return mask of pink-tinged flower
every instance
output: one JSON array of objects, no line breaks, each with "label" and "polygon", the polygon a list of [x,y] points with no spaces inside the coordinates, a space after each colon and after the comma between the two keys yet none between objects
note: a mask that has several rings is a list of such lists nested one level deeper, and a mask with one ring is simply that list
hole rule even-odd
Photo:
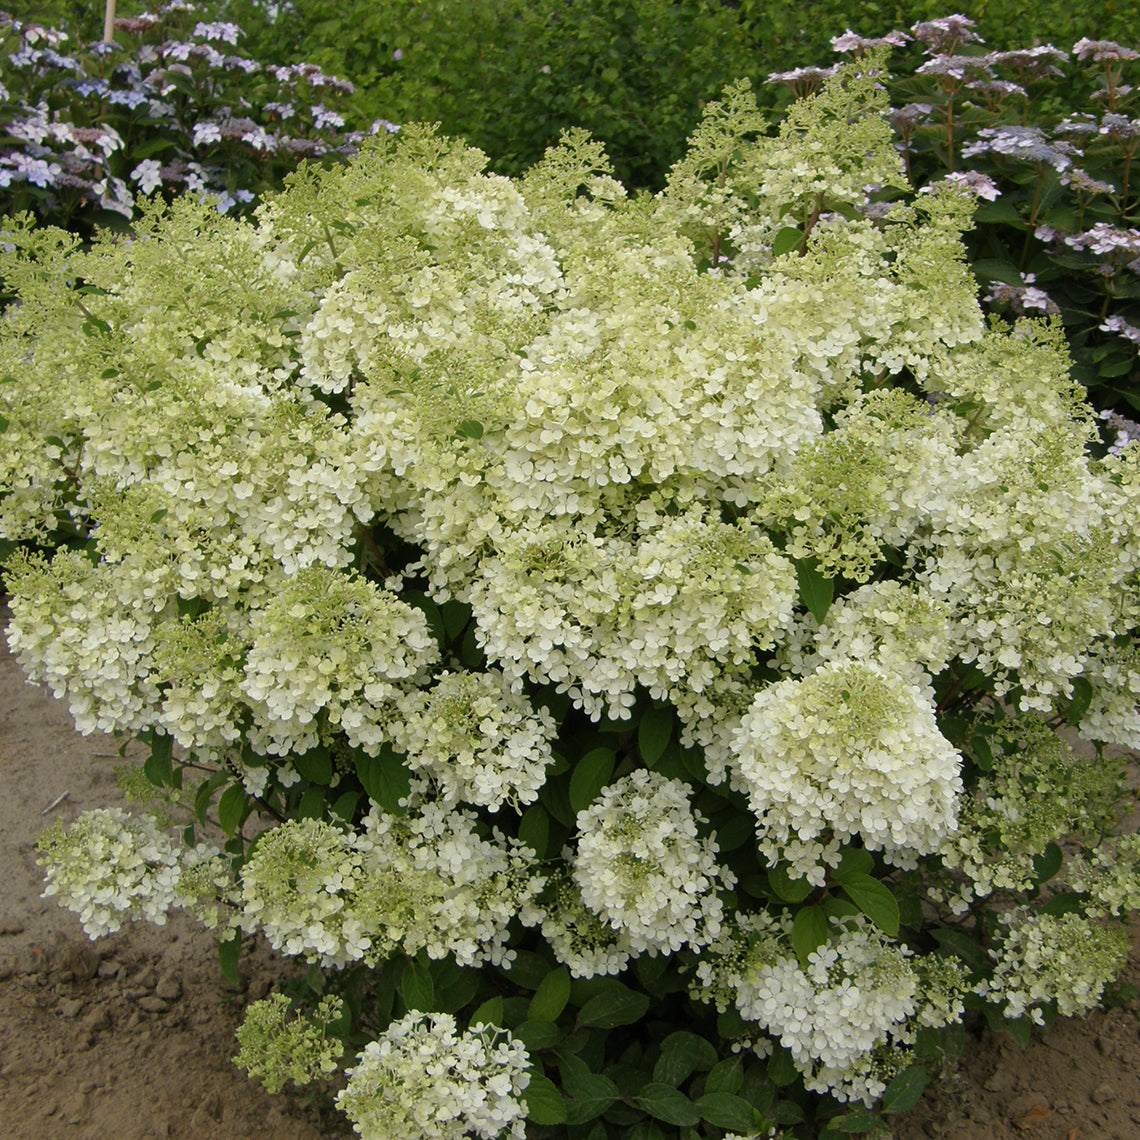
[{"label": "pink-tinged flower", "polygon": [[1031,273],[1021,273],[1023,284],[1019,286],[1003,282],[993,281],[983,300],[988,303],[1008,306],[1018,315],[1034,315],[1041,313],[1048,315],[1058,315],[1060,310],[1056,303],[1042,290],[1034,285],[1035,275]]},{"label": "pink-tinged flower", "polygon": [[268,153],[277,150],[277,138],[259,126],[255,126],[254,128],[243,133],[241,139],[256,150]]},{"label": "pink-tinged flower", "polygon": [[1059,176],[1062,185],[1068,186],[1082,194],[1115,194],[1117,188],[1110,183],[1094,179],[1085,171],[1077,166]]},{"label": "pink-tinged flower", "polygon": [[992,52],[987,56],[994,65],[1008,67],[1017,72],[1023,83],[1039,80],[1065,74],[1057,65],[1070,61],[1069,54],[1049,44],[1026,49]]},{"label": "pink-tinged flower", "polygon": [[923,187],[920,192],[925,193],[935,192],[939,186],[950,185],[992,202],[1002,193],[988,175],[977,171],[966,171],[964,172],[951,172],[938,181]]},{"label": "pink-tinged flower", "polygon": [[831,37],[831,44],[834,51],[838,53],[853,52],[860,55],[873,49],[886,46],[903,47],[912,37],[901,31],[893,30],[883,37],[871,38],[861,36],[848,28],[843,35]]},{"label": "pink-tinged flower", "polygon": [[1113,41],[1105,40],[1091,40],[1087,38],[1083,38],[1072,46],[1075,57],[1083,61],[1092,60],[1098,62],[1130,61],[1140,58],[1140,53],[1135,50],[1123,47]]},{"label": "pink-tinged flower", "polygon": [[404,54],[402,49],[398,48],[393,51],[393,59],[398,61],[402,60]]},{"label": "pink-tinged flower", "polygon": [[972,56],[939,54],[916,69],[917,73],[946,77],[961,80],[994,79],[994,73],[985,56]]},{"label": "pink-tinged flower", "polygon": [[327,127],[342,128],[345,124],[344,117],[324,107],[324,105],[319,103],[311,106],[310,110],[313,117],[313,124],[316,129],[323,129]]},{"label": "pink-tinged flower", "polygon": [[1071,156],[1079,156],[1082,152],[1073,145],[1064,141],[1050,142],[1042,130],[1036,126],[1003,125],[998,127],[980,129],[976,140],[963,147],[961,156],[966,157],[988,153],[999,154],[1024,161],[1051,165],[1057,172],[1062,172],[1073,165]]},{"label": "pink-tinged flower", "polygon": [[929,21],[917,23],[910,29],[915,39],[927,46],[928,51],[939,54],[949,54],[960,44],[972,42],[981,43],[985,42],[974,30],[975,22],[960,14],[956,14]]}]

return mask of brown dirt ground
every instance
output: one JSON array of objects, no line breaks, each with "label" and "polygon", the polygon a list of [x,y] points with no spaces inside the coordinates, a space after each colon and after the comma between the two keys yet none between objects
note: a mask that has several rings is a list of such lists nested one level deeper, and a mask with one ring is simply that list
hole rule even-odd
[{"label": "brown dirt ground", "polygon": [[[65,708],[26,681],[0,639],[0,863],[0,1134],[12,1140],[311,1140],[347,1135],[343,1117],[316,1114],[282,1096],[270,1097],[230,1062],[243,1005],[267,992],[279,967],[263,948],[247,961],[241,987],[228,986],[221,980],[212,937],[187,921],[162,928],[140,923],[92,944],[74,916],[41,896],[42,878],[33,847],[38,832],[54,818],[74,819],[83,810],[121,802],[111,769],[121,763],[113,740],[76,735]],[[987,1033],[969,1037],[962,1063],[935,1083],[917,1109],[895,1124],[894,1140],[1140,1140],[1140,1026],[1135,1007],[1098,1010],[1081,1021],[1062,1021],[1023,1051],[1011,1041]],[[1140,986],[1140,931],[1124,981]],[[65,792],[67,797],[45,817],[40,813]]]}]

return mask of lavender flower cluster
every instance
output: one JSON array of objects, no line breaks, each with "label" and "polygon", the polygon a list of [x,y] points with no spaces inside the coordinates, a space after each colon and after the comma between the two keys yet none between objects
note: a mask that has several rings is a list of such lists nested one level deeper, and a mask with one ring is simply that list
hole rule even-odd
[{"label": "lavender flower cluster", "polygon": [[349,130],[338,103],[355,92],[352,84],[308,63],[286,67],[267,65],[240,53],[241,27],[231,22],[190,22],[197,9],[185,0],[170,0],[155,12],[115,20],[116,41],[81,45],[64,55],[68,33],[0,14],[0,105],[7,140],[0,147],[0,197],[7,213],[32,208],[42,219],[66,225],[99,209],[132,219],[141,200],[162,192],[215,196],[220,213],[246,208],[300,161],[350,156],[367,133],[398,129],[383,119],[373,123],[368,132]]}]

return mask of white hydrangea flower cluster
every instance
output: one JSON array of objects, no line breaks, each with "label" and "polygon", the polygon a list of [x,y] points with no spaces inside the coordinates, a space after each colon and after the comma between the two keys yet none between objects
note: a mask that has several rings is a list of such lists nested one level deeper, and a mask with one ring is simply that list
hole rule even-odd
[{"label": "white hydrangea flower cluster", "polygon": [[265,835],[243,867],[239,901],[242,927],[250,932],[261,929],[274,947],[336,968],[361,959],[373,965],[399,950],[411,956],[424,947],[433,959],[452,955],[460,965],[510,963],[514,954],[506,946],[509,925],[514,917],[532,926],[542,919],[535,902],[545,880],[532,872],[533,851],[495,831],[489,840],[479,836],[474,815],[429,803],[408,816],[395,816],[374,807],[359,832],[349,833],[329,823],[313,819],[291,820]]},{"label": "white hydrangea flower cluster", "polygon": [[123,919],[144,918],[158,925],[164,925],[168,911],[177,903],[180,874],[179,852],[148,816],[134,816],[116,807],[86,812],[68,828],[61,819],[41,835],[37,843],[40,865],[47,867],[44,897],[57,896],[62,904],[77,914],[89,938],[98,938],[119,930]]},{"label": "white hydrangea flower cluster", "polygon": [[1088,896],[1090,900],[1083,905],[1083,910],[1090,918],[1123,917],[1140,909],[1140,833],[1110,838],[1091,853],[1078,853],[1072,856],[1065,867],[1064,878],[1069,889]]},{"label": "white hydrangea flower cluster", "polygon": [[355,1065],[347,1069],[348,1083],[335,1100],[363,1140],[469,1140],[524,1140],[526,1110],[522,1095],[529,1084],[530,1061],[525,1047],[505,1030],[480,1024],[458,1034],[454,1016],[411,1011],[363,1049]]},{"label": "white hydrangea flower cluster", "polygon": [[491,670],[483,674],[442,672],[429,690],[415,690],[397,701],[399,714],[393,725],[393,742],[407,757],[408,766],[430,778],[440,791],[441,802],[449,807],[465,801],[496,811],[507,804],[514,806],[534,802],[546,779],[546,769],[552,759],[551,743],[558,729],[546,707],[535,709],[525,695],[514,693],[501,671]]},{"label": "white hydrangea flower cluster", "polygon": [[791,952],[791,918],[738,914],[723,938],[712,944],[698,965],[691,991],[698,1000],[713,1001],[721,1012],[733,1004],[745,1020],[759,1025],[788,1049],[808,1088],[847,1101],[875,1102],[902,1064],[900,1050],[914,1043],[917,1028],[947,1025],[961,1017],[966,982],[964,972],[950,961],[915,961],[907,948],[890,942],[863,917],[831,921],[831,939],[810,955],[805,968]]},{"label": "white hydrangea flower cluster", "polygon": [[840,843],[859,836],[869,850],[882,850],[890,863],[913,867],[916,855],[933,853],[956,825],[957,801],[963,789],[959,755],[939,731],[929,691],[871,664],[835,659],[806,677],[775,682],[757,694],[736,735],[734,766],[758,821],[759,850],[773,864],[785,858],[792,873],[823,885],[822,857],[834,865]]},{"label": "white hydrangea flower cluster", "polygon": [[704,821],[690,807],[688,784],[639,768],[608,786],[592,805],[577,814],[578,845],[571,859],[572,873],[586,906],[627,939],[632,952],[673,953],[686,944],[697,949],[719,934],[724,906],[717,892],[735,884],[733,873],[716,864],[717,845],[714,838],[701,839],[697,824]]},{"label": "white hydrangea flower cluster", "polygon": [[422,612],[371,581],[315,566],[284,579],[276,596],[263,608],[250,614],[249,646],[241,688],[256,719],[250,738],[258,752],[282,756],[308,750],[320,742],[319,717],[322,713],[331,726],[342,726],[350,743],[375,753],[386,738],[387,703],[426,677],[428,667],[438,661],[438,648]]},{"label": "white hydrangea flower cluster", "polygon": [[930,519],[932,488],[938,488],[955,455],[957,422],[900,389],[886,389],[859,396],[836,417],[836,427],[796,453],[792,471],[769,479],[757,507],[757,517],[789,533],[788,554],[797,559],[815,558],[825,576],[842,575],[865,582],[882,556],[883,546],[904,546]]},{"label": "white hydrangea flower cluster", "polygon": [[1049,712],[1057,698],[1071,694],[1072,679],[1082,673],[1095,640],[1115,634],[1119,617],[1113,598],[1127,569],[1114,545],[1114,530],[1106,525],[1103,486],[1090,476],[1084,433],[1070,423],[1045,424],[1025,419],[997,429],[958,462],[948,478],[939,516],[930,540],[934,553],[920,578],[935,596],[946,600],[971,626],[971,634],[960,655],[997,679],[999,696],[1013,687],[1014,673],[1021,688],[1020,708]]},{"label": "white hydrangea flower cluster", "polygon": [[989,952],[996,964],[993,976],[978,983],[976,992],[1002,1007],[1004,1016],[1011,1019],[1028,1016],[1035,1023],[1044,1025],[1042,1007],[1054,1003],[1062,1016],[1084,1015],[1098,1004],[1106,985],[1116,978],[1128,959],[1129,943],[1126,931],[1122,927],[1104,925],[1074,912],[1060,916],[1032,912],[1027,908],[1018,908],[1002,915],[998,944]]},{"label": "white hydrangea flower cluster", "polygon": [[1025,713],[1000,726],[988,739],[993,753],[992,770],[980,779],[971,796],[963,797],[957,830],[946,837],[937,854],[951,877],[945,884],[933,879],[928,888],[931,897],[947,903],[955,914],[963,914],[973,902],[997,891],[1027,891],[1037,880],[1036,860],[1050,843],[1070,837],[1096,844],[1123,790],[1120,771],[1100,758],[1082,759],[1041,717]]},{"label": "white hydrangea flower cluster", "polygon": [[608,924],[586,905],[579,888],[568,871],[560,869],[548,878],[541,932],[559,962],[567,966],[572,976],[585,978],[620,973],[628,964],[633,953],[628,933]]},{"label": "white hydrangea flower cluster", "polygon": [[101,573],[80,553],[61,550],[48,562],[41,556],[16,556],[10,567],[12,620],[8,632],[9,646],[30,679],[47,684],[58,699],[65,699],[79,732],[142,732],[148,727],[154,706],[159,703],[160,691],[152,675],[155,611],[165,607],[161,600],[133,607],[122,605],[123,585],[114,573]]},{"label": "white hydrangea flower cluster", "polygon": [[892,581],[868,583],[836,600],[829,608],[822,628],[809,612],[796,620],[786,641],[780,647],[773,663],[784,672],[797,676],[807,676],[825,662],[845,659],[873,663],[921,688],[949,664],[961,638],[950,607],[917,584]]},{"label": "white hydrangea flower cluster", "polygon": [[795,569],[766,536],[747,523],[732,525],[709,519],[704,511],[696,510],[668,519],[642,511],[643,538],[636,545],[620,538],[586,534],[564,522],[523,531],[504,541],[495,555],[485,561],[470,596],[485,651],[518,683],[525,677],[564,688],[591,715],[627,716],[639,684],[655,697],[679,699],[704,690],[725,672],[752,662],[757,648],[771,647],[791,620],[796,592]]}]

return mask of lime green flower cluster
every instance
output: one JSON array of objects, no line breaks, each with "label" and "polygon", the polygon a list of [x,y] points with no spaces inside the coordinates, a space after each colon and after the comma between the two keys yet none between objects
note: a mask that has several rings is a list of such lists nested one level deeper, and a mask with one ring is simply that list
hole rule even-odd
[{"label": "lime green flower cluster", "polygon": [[[22,300],[0,320],[0,538],[59,549],[9,558],[10,644],[28,674],[68,700],[80,728],[149,735],[157,783],[210,769],[191,801],[201,823],[215,801],[232,863],[205,846],[185,855],[146,822],[106,813],[44,841],[52,886],[99,933],[125,913],[156,917],[181,904],[227,934],[262,932],[277,948],[333,971],[377,973],[400,1020],[361,1054],[341,1103],[364,1136],[522,1135],[526,1062],[520,1050],[417,1012],[424,1001],[497,1006],[537,1051],[582,1031],[582,1057],[608,1064],[602,1033],[685,991],[744,1020],[736,1042],[801,1074],[808,1089],[870,1104],[907,1063],[919,1031],[958,1021],[969,985],[999,1010],[1087,1009],[1119,961],[1113,934],[1086,915],[1122,916],[1140,897],[1134,877],[1112,874],[1098,830],[1119,790],[1115,773],[1071,760],[1053,733],[1064,718],[1090,739],[1139,746],[1140,443],[1100,458],[1092,419],[1069,378],[1061,333],[1041,323],[986,333],[960,244],[972,200],[951,184],[909,206],[872,55],[843,70],[768,139],[743,85],[714,106],[661,194],[627,197],[595,144],[572,132],[521,180],[486,175],[482,155],[419,126],[373,140],[344,170],[303,169],[248,222],[184,201],[149,211],[130,240],[104,235],[89,249],[15,219],[7,227],[2,272]],[[949,942],[995,892],[1012,914],[980,983],[925,951],[935,919]],[[1081,914],[1062,920],[1022,910],[1070,836],[1081,850],[1066,872]],[[568,1110],[539,1060],[528,1110],[557,1127]],[[575,1054],[560,1067],[599,1104],[618,1086]],[[255,806],[278,818],[247,850],[241,828]],[[1032,981],[1047,956],[1074,963],[1086,949],[1090,965]]]},{"label": "lime green flower cluster", "polygon": [[343,1000],[330,995],[322,998],[312,1014],[295,1013],[287,996],[276,992],[268,998],[254,1002],[247,1008],[243,1021],[236,1034],[240,1050],[232,1060],[253,1077],[259,1078],[270,1093],[277,1093],[289,1082],[300,1088],[336,1071],[344,1049],[341,1041],[328,1033],[328,1025],[339,1018],[343,1009]]}]

